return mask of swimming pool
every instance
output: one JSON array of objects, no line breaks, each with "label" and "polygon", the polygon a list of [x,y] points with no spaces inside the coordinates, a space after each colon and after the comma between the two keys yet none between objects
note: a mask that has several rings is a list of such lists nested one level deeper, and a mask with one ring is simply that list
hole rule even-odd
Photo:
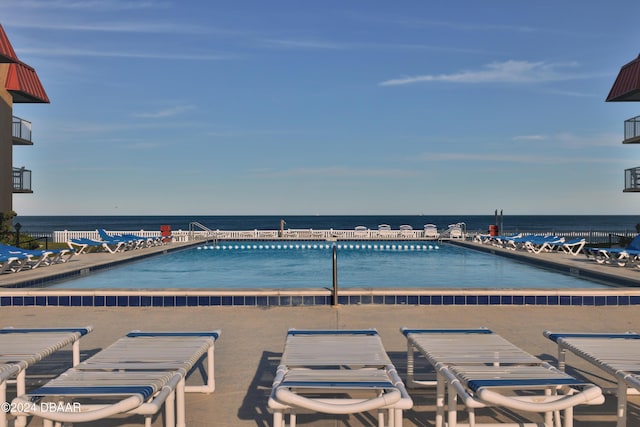
[{"label": "swimming pool", "polygon": [[608,288],[601,283],[538,268],[509,259],[445,243],[407,242],[302,242],[222,242],[215,245],[205,245],[151,257],[122,266],[51,284],[48,288],[71,289],[298,289],[331,288],[333,284],[333,246],[336,245],[338,286],[342,289],[397,289],[402,288],[427,289],[543,289]]}]

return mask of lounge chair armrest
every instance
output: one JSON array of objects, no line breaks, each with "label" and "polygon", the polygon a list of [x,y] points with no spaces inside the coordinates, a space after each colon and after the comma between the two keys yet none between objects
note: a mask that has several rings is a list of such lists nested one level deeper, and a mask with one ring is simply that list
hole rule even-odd
[{"label": "lounge chair armrest", "polygon": [[480,400],[494,404],[503,405],[512,409],[533,412],[547,412],[563,410],[581,404],[586,404],[595,405],[604,403],[604,397],[600,388],[594,385],[587,385],[583,390],[574,394],[558,395],[545,396],[544,400],[540,399],[542,396],[537,396],[535,401],[510,397],[505,397],[505,395],[483,388],[478,390],[477,396]]},{"label": "lounge chair armrest", "polygon": [[144,401],[141,395],[135,395],[127,398],[113,405],[108,405],[93,410],[78,412],[53,411],[47,410],[46,406],[41,407],[41,405],[23,397],[18,397],[13,400],[14,407],[19,408],[28,408],[27,415],[36,415],[46,419],[58,422],[66,422],[77,423],[98,420],[112,416],[116,414],[124,413],[139,407]]},{"label": "lounge chair armrest", "polygon": [[337,414],[349,414],[382,408],[397,403],[402,397],[399,390],[393,390],[378,397],[371,399],[359,401],[349,401],[345,403],[330,402],[317,399],[310,399],[292,392],[288,388],[282,387],[275,391],[275,398],[282,403],[293,406],[324,413]]}]

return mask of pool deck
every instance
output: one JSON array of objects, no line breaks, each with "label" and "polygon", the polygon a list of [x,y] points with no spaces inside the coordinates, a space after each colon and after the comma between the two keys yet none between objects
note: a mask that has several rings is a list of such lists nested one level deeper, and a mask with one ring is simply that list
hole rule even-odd
[{"label": "pool deck", "polygon": [[[264,307],[90,307],[16,306],[2,307],[2,326],[26,327],[94,325],[94,331],[80,341],[84,357],[102,349],[131,330],[193,330],[222,329],[222,334],[215,348],[216,391],[209,395],[193,393],[187,396],[187,424],[191,427],[218,426],[272,426],[272,419],[267,409],[267,401],[274,373],[283,349],[287,328],[320,328],[324,329],[375,328],[379,331],[386,349],[403,379],[406,371],[406,341],[399,331],[402,326],[421,328],[451,328],[488,327],[527,351],[554,364],[556,355],[556,345],[542,336],[542,330],[609,332],[640,331],[640,314],[637,306],[575,306],[499,305],[477,306],[451,305],[367,305]],[[178,249],[189,244],[172,244],[164,247],[114,254],[88,254],[79,256],[69,263],[0,276],[0,285],[9,285],[19,280],[41,279],[40,275],[54,275],[111,263],[157,251]],[[640,284],[640,270],[601,265],[586,259],[583,254],[577,257],[555,253],[534,255],[518,252],[508,256],[536,257],[532,261],[545,260],[582,271],[592,271]],[[615,426],[615,399],[608,395],[605,405],[578,407],[575,411],[575,427]],[[404,426],[434,426],[434,394],[427,390],[409,390],[414,402],[414,408],[404,413]],[[372,414],[367,413],[355,416],[300,415],[298,423],[305,426],[362,426],[376,424]],[[570,372],[602,386],[611,386],[595,369],[574,357],[568,357]],[[640,425],[640,397],[631,397],[628,426]],[[133,417],[125,420],[81,424],[91,426],[142,425],[142,418]],[[478,421],[503,420],[502,414],[478,412]],[[639,290],[613,288],[604,291],[639,295]],[[23,289],[0,290],[0,295],[27,292]],[[161,417],[155,417],[153,427],[163,426]],[[41,426],[42,422],[33,418],[28,426]],[[32,292],[47,291],[33,288]],[[197,374],[190,381],[198,381]]]}]

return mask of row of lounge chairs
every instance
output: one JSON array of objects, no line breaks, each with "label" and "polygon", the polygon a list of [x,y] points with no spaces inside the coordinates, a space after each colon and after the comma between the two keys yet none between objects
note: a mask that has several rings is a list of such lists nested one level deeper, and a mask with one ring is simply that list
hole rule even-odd
[{"label": "row of lounge chairs", "polygon": [[[401,328],[407,340],[407,383],[409,387],[430,387],[436,389],[436,415],[434,425],[440,427],[446,426],[457,427],[460,408],[467,412],[467,426],[481,425],[476,422],[476,409],[491,407],[516,416],[515,425],[532,425],[521,420],[522,413],[539,413],[544,421],[534,425],[555,426],[573,426],[573,409],[579,405],[596,405],[605,402],[601,388],[564,372],[564,355],[559,369],[528,353],[486,328],[470,329],[417,329]],[[273,427],[285,427],[289,415],[289,425],[296,426],[298,413],[315,412],[330,414],[350,414],[377,410],[378,426],[402,426],[403,411],[413,407],[413,402],[384,348],[376,330],[292,330],[288,332],[282,357],[273,384],[268,406],[274,415]],[[640,340],[636,340],[625,350],[627,373],[621,376],[619,364],[610,368],[609,372],[617,371],[617,377],[634,378],[624,382],[640,390],[640,376],[636,372],[640,366]],[[618,412],[618,427],[624,427],[624,413]],[[604,349],[607,345],[606,339],[614,335],[599,334]],[[626,388],[621,388],[620,405],[626,402]],[[556,334],[544,332],[557,341],[557,337],[577,334]],[[416,352],[422,364],[417,363]]]},{"label": "row of lounge chairs", "polygon": [[513,235],[499,235],[495,236],[489,235],[479,235],[475,236],[474,240],[481,243],[512,250],[525,250],[534,254],[553,252],[561,252],[576,256],[581,253],[586,243],[586,239],[582,238],[576,238],[567,240],[563,237],[551,235],[519,234]]},{"label": "row of lounge chairs", "polygon": [[34,250],[24,249],[8,245],[0,245],[0,274],[5,273],[13,273],[29,269],[33,269],[44,266],[67,262],[74,256],[75,251],[68,249]]},{"label": "row of lounge chairs", "polygon": [[127,250],[138,249],[146,247],[161,245],[163,241],[170,240],[171,236],[159,237],[143,237],[132,234],[109,235],[103,228],[97,230],[101,240],[95,240],[87,238],[76,238],[70,239],[67,243],[69,248],[73,249],[79,254],[102,250],[111,253],[122,252]]},{"label": "row of lounge chairs", "polygon": [[632,239],[630,243],[624,248],[608,248],[588,247],[583,250],[587,258],[593,259],[600,264],[604,264],[617,265],[623,267],[635,267],[640,268],[640,234]]},{"label": "row of lounge chairs", "polygon": [[[17,396],[10,405],[18,427],[26,426],[27,416],[42,417],[47,425],[101,420],[119,415],[142,414],[148,427],[152,417],[164,408],[165,426],[185,426],[185,392],[211,393],[215,390],[213,346],[221,334],[219,330],[196,332],[132,332],[83,361],[79,360],[79,339],[93,329],[92,328],[0,329],[0,398],[6,398],[6,383],[13,378],[17,378]],[[540,413],[544,427],[573,426],[573,409],[579,405],[596,405],[605,402],[601,387],[565,373],[566,352],[573,352],[615,378],[618,397],[617,427],[625,427],[628,387],[640,392],[640,334],[564,333],[545,331],[543,335],[558,344],[558,368],[530,354],[488,329],[402,329],[407,341],[407,383],[409,387],[436,387],[435,427],[449,426],[457,427],[460,409],[466,411],[467,425],[476,426],[476,409],[490,407],[517,416],[516,425],[524,425],[523,413]],[[273,381],[268,406],[273,413],[274,427],[285,427],[287,415],[290,427],[296,425],[298,415],[303,413],[350,414],[376,411],[378,426],[401,427],[404,412],[413,407],[413,401],[383,345],[376,329],[338,330],[291,330],[287,333],[283,353]],[[67,345],[73,345],[73,366],[41,387],[25,391],[26,369]],[[186,377],[202,360],[206,360],[204,385],[186,385]],[[0,412],[0,427],[7,427],[7,415]]]}]

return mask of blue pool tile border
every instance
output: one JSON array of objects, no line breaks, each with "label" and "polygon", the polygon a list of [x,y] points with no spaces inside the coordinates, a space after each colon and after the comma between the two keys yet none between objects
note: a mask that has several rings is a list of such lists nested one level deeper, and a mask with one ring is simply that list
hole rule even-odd
[{"label": "blue pool tile border", "polygon": [[[332,295],[307,295],[303,293],[292,295],[200,295],[196,293],[185,295],[155,295],[130,293],[113,295],[87,294],[23,295],[13,293],[0,296],[0,307],[131,307],[135,308],[158,307],[291,307],[318,306],[330,306],[333,301]],[[604,307],[640,305],[640,295],[624,295],[620,294],[592,295],[571,294],[567,295],[547,294],[525,295],[516,293],[496,294],[437,294],[421,295],[408,293],[396,294],[385,293],[384,295],[360,294],[338,295],[339,306],[362,305],[442,306],[582,306]]]}]

